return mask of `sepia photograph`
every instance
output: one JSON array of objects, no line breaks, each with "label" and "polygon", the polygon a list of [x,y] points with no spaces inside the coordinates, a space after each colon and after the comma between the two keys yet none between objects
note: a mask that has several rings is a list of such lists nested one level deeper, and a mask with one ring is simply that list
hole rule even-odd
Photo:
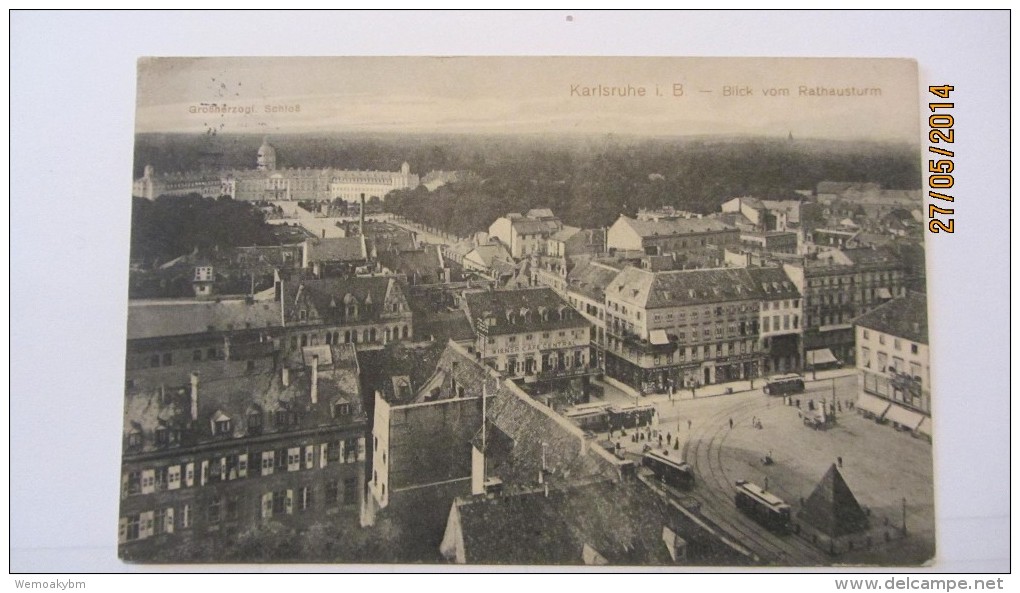
[{"label": "sepia photograph", "polygon": [[195,590],[256,587],[518,591],[523,586],[601,591],[640,587],[771,591],[1008,589],[1011,578],[1011,238],[1008,11],[870,10],[247,10],[45,11],[11,11],[9,273],[8,554],[12,589]]},{"label": "sepia photograph", "polygon": [[[128,563],[278,563],[698,567],[925,566],[936,554],[933,405],[924,238],[929,231],[916,61],[907,59],[513,57],[145,58],[138,61],[117,555]],[[953,87],[931,89],[932,99],[951,105]],[[950,110],[938,128],[952,137]]]}]

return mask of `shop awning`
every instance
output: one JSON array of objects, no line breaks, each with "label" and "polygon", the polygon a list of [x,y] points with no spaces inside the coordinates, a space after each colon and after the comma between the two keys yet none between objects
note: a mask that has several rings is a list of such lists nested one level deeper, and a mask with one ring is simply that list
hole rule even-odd
[{"label": "shop awning", "polygon": [[819,332],[825,332],[845,330],[852,329],[854,325],[847,323],[841,324],[833,324],[820,326],[818,329]]},{"label": "shop awning", "polygon": [[855,404],[855,408],[864,410],[880,418],[884,415],[890,406],[889,402],[885,401],[866,393],[861,393],[858,398]]},{"label": "shop awning", "polygon": [[812,350],[807,352],[807,363],[810,365],[816,365],[834,363],[838,362],[838,361],[831,351],[831,349],[824,349]]},{"label": "shop awning", "polygon": [[670,343],[667,336],[666,331],[661,329],[652,330],[649,334],[649,342],[653,345],[662,345]]},{"label": "shop awning", "polygon": [[916,412],[895,404],[893,404],[886,414],[885,419],[895,422],[900,425],[911,430],[916,430],[924,418],[922,414]]},{"label": "shop awning", "polygon": [[932,434],[932,423],[930,417],[925,416],[923,419],[917,429],[916,428],[917,432],[925,435],[931,438]]}]

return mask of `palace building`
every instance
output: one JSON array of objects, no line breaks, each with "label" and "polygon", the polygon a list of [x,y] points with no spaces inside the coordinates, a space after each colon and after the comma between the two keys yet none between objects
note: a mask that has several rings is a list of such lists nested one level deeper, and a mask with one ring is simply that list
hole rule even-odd
[{"label": "palace building", "polygon": [[345,170],[339,169],[277,168],[277,151],[266,138],[257,152],[254,169],[224,171],[219,174],[199,173],[160,174],[150,165],[146,165],[143,176],[133,182],[133,196],[151,199],[164,195],[183,195],[197,193],[205,197],[231,196],[234,200],[253,201],[331,201],[339,199],[355,203],[361,196],[383,199],[390,191],[416,188],[420,183],[419,175],[411,173],[409,164],[404,162],[399,172]]}]

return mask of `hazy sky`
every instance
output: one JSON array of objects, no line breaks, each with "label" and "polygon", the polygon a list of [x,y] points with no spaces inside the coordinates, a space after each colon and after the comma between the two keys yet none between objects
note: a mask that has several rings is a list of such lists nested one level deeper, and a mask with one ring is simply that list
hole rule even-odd
[{"label": "hazy sky", "polygon": [[[919,141],[917,64],[912,60],[874,59],[575,58],[293,58],[157,58],[139,60],[136,131],[204,133],[210,128],[225,133],[285,133],[350,131],[472,133],[609,133],[646,135],[737,134],[854,139]],[[831,91],[856,89],[857,96],[820,96],[819,88]],[[227,113],[211,111],[211,105],[232,110]]]}]

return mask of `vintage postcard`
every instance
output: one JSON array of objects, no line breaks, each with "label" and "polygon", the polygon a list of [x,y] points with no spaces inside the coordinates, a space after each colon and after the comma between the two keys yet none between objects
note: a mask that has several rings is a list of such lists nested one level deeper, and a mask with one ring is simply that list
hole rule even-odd
[{"label": "vintage postcard", "polygon": [[[920,566],[936,558],[931,406],[924,235],[952,231],[952,216],[930,214],[925,201],[952,208],[952,87],[920,88],[915,61],[890,59],[513,58],[148,58],[139,60],[118,548],[124,561],[148,563],[293,563],[709,567]],[[932,102],[930,145],[922,145],[920,101]]]}]

